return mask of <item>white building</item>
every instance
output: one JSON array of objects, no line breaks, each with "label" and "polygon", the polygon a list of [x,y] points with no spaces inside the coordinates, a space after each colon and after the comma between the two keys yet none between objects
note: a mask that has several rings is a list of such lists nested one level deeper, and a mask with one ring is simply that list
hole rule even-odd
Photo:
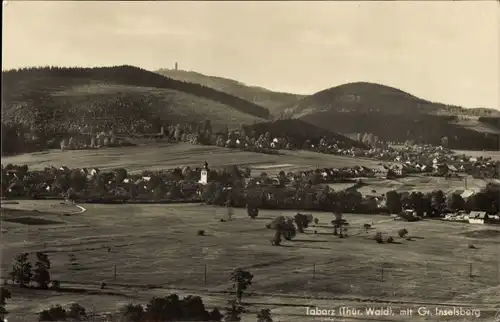
[{"label": "white building", "polygon": [[208,164],[206,161],[205,164],[201,171],[201,174],[199,183],[205,185],[208,183],[208,177],[209,171]]},{"label": "white building", "polygon": [[485,220],[488,218],[486,212],[482,211],[474,211],[469,214],[468,219],[469,223],[474,224],[484,224]]}]

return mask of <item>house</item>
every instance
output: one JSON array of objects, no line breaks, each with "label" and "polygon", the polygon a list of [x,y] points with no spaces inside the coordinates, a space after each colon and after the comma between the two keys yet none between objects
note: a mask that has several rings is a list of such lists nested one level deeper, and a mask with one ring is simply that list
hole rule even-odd
[{"label": "house", "polygon": [[468,219],[469,223],[474,224],[484,224],[486,219],[488,219],[488,215],[483,211],[474,211],[469,214]]},{"label": "house", "polygon": [[466,200],[471,197],[471,196],[475,194],[475,191],[473,190],[467,189],[469,190],[465,190],[459,195],[465,200]]},{"label": "house", "polygon": [[61,171],[65,173],[71,172],[70,171],[70,169],[66,166],[62,166],[58,169]]}]

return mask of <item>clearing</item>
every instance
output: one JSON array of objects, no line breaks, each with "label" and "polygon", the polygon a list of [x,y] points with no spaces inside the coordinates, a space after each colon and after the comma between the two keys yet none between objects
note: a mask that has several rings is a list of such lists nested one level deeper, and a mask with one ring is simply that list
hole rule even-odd
[{"label": "clearing", "polygon": [[[24,290],[13,288],[13,296],[7,305],[11,319],[35,320],[37,311],[52,304],[67,304],[76,301],[96,312],[110,312],[129,302],[145,302],[152,297],[176,292],[182,295],[189,293],[201,295],[208,306],[222,306],[232,295],[227,293],[232,287],[228,280],[231,270],[240,266],[254,274],[254,282],[244,300],[249,311],[242,321],[255,321],[255,313],[262,308],[269,308],[277,321],[310,321],[316,319],[306,315],[306,305],[329,309],[344,305],[363,309],[369,306],[392,306],[396,316],[341,317],[340,321],[490,321],[498,309],[500,276],[499,272],[500,242],[497,238],[474,238],[463,235],[468,231],[478,230],[478,226],[429,220],[411,223],[395,221],[386,216],[349,214],[344,216],[349,222],[348,238],[341,239],[332,235],[331,220],[333,216],[328,213],[312,213],[320,220],[317,227],[312,226],[282,247],[271,246],[272,231],[264,227],[277,214],[294,215],[293,211],[261,211],[257,219],[251,220],[242,209],[234,209],[234,220],[227,222],[218,221],[225,213],[225,209],[200,205],[83,205],[88,210],[83,215],[38,214],[45,220],[64,221],[63,225],[30,226],[9,222],[1,223],[5,232],[2,236],[2,277],[6,276],[15,253],[43,251],[48,253],[52,262],[51,276],[61,281],[61,286],[75,289],[61,292]],[[481,309],[481,317],[420,317],[414,312],[413,316],[400,317],[399,310],[424,306],[429,309],[453,306]],[[371,238],[377,230],[395,238],[397,244],[378,244]],[[397,237],[397,231],[404,227],[408,229],[411,241]],[[50,208],[54,201],[36,201],[43,207]],[[364,223],[371,223],[373,228],[367,232],[362,229]],[[108,283],[106,289],[100,291],[98,286],[101,281]],[[196,236],[199,229],[205,230],[207,236]],[[477,249],[468,249],[471,242]]]}]

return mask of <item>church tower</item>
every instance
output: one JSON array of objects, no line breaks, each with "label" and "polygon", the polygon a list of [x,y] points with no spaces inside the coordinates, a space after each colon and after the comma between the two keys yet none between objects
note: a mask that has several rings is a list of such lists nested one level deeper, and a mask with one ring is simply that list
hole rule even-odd
[{"label": "church tower", "polygon": [[205,160],[204,166],[201,171],[201,177],[199,183],[206,185],[208,182],[208,175],[209,171],[208,164]]}]

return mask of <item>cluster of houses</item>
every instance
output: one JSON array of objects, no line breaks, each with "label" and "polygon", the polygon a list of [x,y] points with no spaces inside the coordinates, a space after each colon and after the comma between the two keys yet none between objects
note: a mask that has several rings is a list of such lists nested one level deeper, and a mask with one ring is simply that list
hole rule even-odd
[{"label": "cluster of houses", "polygon": [[490,215],[483,211],[471,211],[469,214],[465,211],[461,211],[454,213],[446,214],[443,219],[447,221],[462,222],[467,222],[473,224],[500,224],[500,217],[498,214]]}]

